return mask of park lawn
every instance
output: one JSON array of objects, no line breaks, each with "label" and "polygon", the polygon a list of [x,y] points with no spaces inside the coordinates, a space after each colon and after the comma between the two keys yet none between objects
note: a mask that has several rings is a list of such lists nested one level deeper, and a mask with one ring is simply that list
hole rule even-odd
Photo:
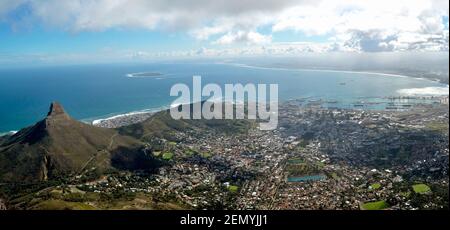
[{"label": "park lawn", "polygon": [[162,156],[163,159],[166,160],[171,160],[173,157],[173,153],[169,152],[165,152]]},{"label": "park lawn", "polygon": [[374,190],[380,189],[381,188],[381,184],[379,183],[374,183],[370,185],[370,188]]},{"label": "park lawn", "polygon": [[417,185],[413,185],[412,187],[415,193],[422,194],[426,194],[430,192],[431,192],[431,191],[430,187],[425,184],[415,184]]},{"label": "park lawn", "polygon": [[234,185],[230,185],[228,188],[229,191],[234,193],[238,191],[239,189],[239,187]]},{"label": "park lawn", "polygon": [[361,210],[382,210],[388,208],[389,206],[386,201],[382,200],[383,201],[378,201],[372,202],[362,203],[360,207]]}]

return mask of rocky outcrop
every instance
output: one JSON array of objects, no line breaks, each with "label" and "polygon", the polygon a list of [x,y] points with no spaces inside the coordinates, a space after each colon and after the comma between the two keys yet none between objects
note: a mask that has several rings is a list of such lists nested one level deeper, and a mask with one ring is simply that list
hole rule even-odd
[{"label": "rocky outcrop", "polygon": [[[88,169],[94,169],[100,172],[111,169],[132,170],[150,170],[158,165],[153,159],[143,152],[143,146],[140,141],[132,137],[121,135],[114,129],[100,128],[74,120],[67,114],[61,104],[53,101],[46,118],[32,126],[21,130],[14,135],[7,138],[0,146],[0,181],[43,181],[70,175],[78,175]],[[148,162],[144,164],[136,164],[137,161]]]}]

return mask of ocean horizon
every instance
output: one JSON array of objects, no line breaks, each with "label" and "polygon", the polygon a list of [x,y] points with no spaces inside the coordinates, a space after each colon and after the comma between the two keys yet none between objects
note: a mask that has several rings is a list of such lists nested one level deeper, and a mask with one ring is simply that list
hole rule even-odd
[{"label": "ocean horizon", "polygon": [[212,62],[214,63],[161,63],[139,64],[111,64],[25,68],[21,69],[0,69],[0,133],[5,134],[31,125],[44,117],[52,100],[60,102],[74,118],[89,123],[108,118],[143,112],[153,112],[168,108],[175,98],[169,95],[171,86],[178,83],[192,85],[192,76],[197,75],[202,76],[202,84],[215,83],[223,86],[224,84],[251,83],[279,84],[279,97],[281,102],[296,99],[334,101],[327,106],[352,109],[354,104],[362,101],[375,102],[369,109],[381,109],[387,97],[423,95],[448,95],[448,85],[426,79],[395,74],[338,70],[301,69],[274,68],[231,63]]}]

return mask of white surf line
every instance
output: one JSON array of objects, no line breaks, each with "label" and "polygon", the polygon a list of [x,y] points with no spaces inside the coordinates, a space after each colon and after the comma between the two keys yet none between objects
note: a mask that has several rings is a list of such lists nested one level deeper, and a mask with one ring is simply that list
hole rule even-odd
[{"label": "white surf line", "polygon": [[137,112],[132,112],[128,113],[120,114],[108,117],[100,119],[93,120],[91,123],[94,125],[101,123],[101,122],[115,119],[125,117],[136,115],[142,114],[151,113],[150,111],[135,111]]},{"label": "white surf line", "polygon": [[167,106],[161,106],[161,107],[149,109],[140,110],[138,111],[134,111],[126,113],[114,115],[107,117],[108,115],[105,116],[105,118],[95,119],[91,121],[88,121],[92,119],[84,119],[87,123],[91,123],[92,125],[96,125],[102,123],[100,122],[112,120],[124,117],[128,117],[136,115],[145,114],[151,114],[159,112],[170,108]]},{"label": "white surf line", "polygon": [[229,65],[234,66],[245,68],[261,69],[272,70],[291,71],[298,72],[308,71],[313,72],[324,72],[339,73],[360,74],[376,75],[383,76],[387,76],[403,78],[411,78],[419,80],[428,81],[436,83],[440,83],[433,80],[424,78],[410,76],[408,75],[397,74],[383,73],[378,72],[358,71],[340,70],[324,69],[320,69],[298,68],[290,68],[274,67],[270,67],[254,66],[245,64],[235,63],[222,63],[218,62],[217,64]]},{"label": "white surf line", "polygon": [[13,130],[11,131],[0,133],[0,136],[13,135],[17,133],[19,131]]}]

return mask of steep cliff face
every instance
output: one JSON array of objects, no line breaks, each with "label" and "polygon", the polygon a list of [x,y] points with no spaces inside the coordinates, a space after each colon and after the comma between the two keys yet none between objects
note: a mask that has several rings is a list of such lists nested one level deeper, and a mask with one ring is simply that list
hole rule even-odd
[{"label": "steep cliff face", "polygon": [[120,135],[116,130],[96,127],[74,120],[67,114],[59,103],[53,102],[46,118],[30,127],[23,129],[14,135],[6,138],[0,146],[0,181],[42,181],[62,176],[79,174],[85,170],[95,168],[99,170],[104,170],[116,167],[129,170],[138,169],[149,169],[155,165],[153,160],[143,152],[141,142],[131,137]]}]

